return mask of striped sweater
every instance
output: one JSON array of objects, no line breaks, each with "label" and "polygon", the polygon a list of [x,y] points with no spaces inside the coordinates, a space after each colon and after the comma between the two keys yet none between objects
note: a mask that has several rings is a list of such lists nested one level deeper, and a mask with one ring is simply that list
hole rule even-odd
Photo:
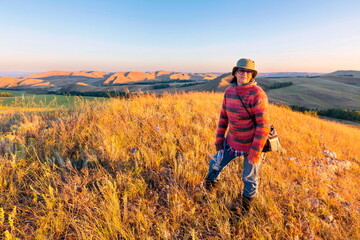
[{"label": "striped sweater", "polygon": [[[240,86],[233,84],[226,89],[225,92],[216,135],[216,142],[215,142],[217,150],[222,149],[226,130],[228,129],[226,140],[230,147],[236,150],[249,153],[248,158],[254,162],[258,162],[263,148],[266,142],[270,129],[268,109],[268,99],[266,94],[260,87],[256,85],[256,81],[252,83]],[[239,94],[251,115],[255,117],[256,125],[254,124],[237,95]]]}]

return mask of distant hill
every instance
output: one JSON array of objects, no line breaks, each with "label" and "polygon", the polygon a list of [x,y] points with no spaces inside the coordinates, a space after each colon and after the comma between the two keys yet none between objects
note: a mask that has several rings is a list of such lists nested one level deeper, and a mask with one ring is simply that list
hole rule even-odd
[{"label": "distant hill", "polygon": [[[229,82],[232,77],[230,73],[225,73],[221,75],[214,73],[190,73],[174,72],[161,70],[153,72],[119,72],[111,73],[96,71],[81,71],[77,72],[61,71],[52,71],[28,75],[22,78],[4,77],[0,77],[0,88],[23,90],[42,89],[46,91],[62,93],[75,93],[98,92],[117,91],[121,92],[126,91],[135,92],[139,91],[152,92],[160,94],[164,92],[174,93],[177,92],[195,92],[199,91],[216,92],[223,92],[230,85]],[[275,73],[259,74],[257,78],[258,84],[266,90],[271,102],[280,102],[286,105],[295,105],[322,109],[335,108],[360,110],[360,71],[337,71],[327,74],[312,76],[316,73]],[[271,86],[284,84],[287,86],[276,89]],[[288,77],[292,75],[300,75],[303,74],[308,76]],[[291,83],[290,87],[285,84]]]},{"label": "distant hill", "polygon": [[[324,74],[326,73],[314,72],[259,72],[257,76],[260,77],[292,77],[315,76],[319,76]],[[215,72],[213,73],[219,76],[227,73],[225,72]]]},{"label": "distant hill", "polygon": [[270,72],[268,73],[260,73],[259,72],[258,77],[299,77],[316,76],[322,75],[325,73],[307,72]]},{"label": "distant hill", "polygon": [[[333,76],[329,76],[308,77],[267,78],[261,77],[256,78],[258,85],[265,89],[268,95],[270,102],[275,102],[287,105],[293,105],[302,106],[310,108],[325,109],[334,108],[354,110],[360,110],[360,78]],[[230,85],[231,73],[226,73],[209,82],[187,87],[157,90],[156,92],[170,92],[183,91],[187,92],[196,91],[203,91],[222,92]],[[275,89],[270,89],[273,85],[286,82],[292,82],[291,86]]]},{"label": "distant hill", "polygon": [[269,87],[272,84],[288,82],[292,82],[294,84],[285,88],[272,89],[267,91],[269,98],[272,102],[280,102],[287,105],[291,105],[304,106],[310,108],[326,109],[333,108],[356,110],[360,110],[360,78],[355,78],[349,79],[349,77],[333,76],[326,76],[314,77],[275,78],[270,78],[258,79],[259,83]]},{"label": "distant hill", "polygon": [[342,83],[351,85],[355,85],[360,86],[360,76],[354,77],[344,76],[328,75],[324,75],[319,78],[322,79],[332,81],[339,82],[337,83]]},{"label": "distant hill", "polygon": [[97,88],[89,85],[85,83],[79,82],[78,83],[74,83],[66,85],[59,90],[62,92],[90,92],[97,91]]},{"label": "distant hill", "polygon": [[33,74],[24,76],[23,79],[35,78],[39,79],[41,78],[45,78],[55,76],[70,76],[72,72],[66,71],[47,71],[49,72],[39,73]]},{"label": "distant hill", "polygon": [[354,77],[360,77],[360,71],[350,70],[340,70],[330,73],[324,75],[333,76],[337,76]]},{"label": "distant hill", "polygon": [[19,80],[18,78],[10,77],[0,77],[0,88],[9,88],[16,87],[18,84]]},{"label": "distant hill", "polygon": [[[210,81],[217,77],[218,75],[214,73],[190,73],[174,72],[159,70],[161,71],[149,72],[120,72],[110,73],[98,71],[81,71],[77,72],[63,71],[51,71],[27,75],[21,78],[7,77],[0,77],[0,88],[23,89],[42,88],[51,91],[58,91],[58,90],[71,88],[75,86],[77,90],[80,90],[81,86],[84,86],[83,92],[89,89],[95,89],[98,91],[107,91],[109,86],[125,85],[129,84],[133,85],[136,84],[140,85],[168,81],[166,82],[185,81],[183,82],[190,81],[190,82],[197,81]],[[148,88],[148,86],[139,87],[129,86],[129,88],[136,89]],[[76,83],[83,83],[88,85],[79,85]]]}]

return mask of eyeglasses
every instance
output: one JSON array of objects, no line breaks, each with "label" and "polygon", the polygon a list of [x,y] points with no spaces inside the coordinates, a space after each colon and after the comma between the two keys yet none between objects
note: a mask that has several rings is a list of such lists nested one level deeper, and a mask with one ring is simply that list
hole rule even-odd
[{"label": "eyeglasses", "polygon": [[251,73],[254,71],[251,70],[239,69],[235,72],[238,73]]}]

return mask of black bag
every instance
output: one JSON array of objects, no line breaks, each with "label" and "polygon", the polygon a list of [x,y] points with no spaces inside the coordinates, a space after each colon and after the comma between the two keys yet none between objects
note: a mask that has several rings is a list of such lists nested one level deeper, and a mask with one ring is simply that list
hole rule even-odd
[{"label": "black bag", "polygon": [[[281,146],[277,132],[272,124],[271,126],[270,124],[270,131],[266,142],[262,151],[263,152],[275,151],[279,151],[281,147]],[[240,96],[237,93],[237,95],[244,107],[250,117],[256,126],[257,125],[255,119],[253,118],[255,117],[250,114]]]}]

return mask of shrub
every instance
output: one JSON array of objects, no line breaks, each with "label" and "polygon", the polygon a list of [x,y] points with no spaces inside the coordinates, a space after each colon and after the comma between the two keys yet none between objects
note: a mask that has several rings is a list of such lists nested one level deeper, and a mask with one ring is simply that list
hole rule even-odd
[{"label": "shrub", "polygon": [[319,115],[331,117],[340,119],[353,121],[358,122],[360,122],[360,115],[358,111],[354,110],[333,109],[327,109],[325,110],[319,110],[318,113]]},{"label": "shrub", "polygon": [[270,89],[274,89],[286,87],[293,85],[293,82],[284,82],[280,83],[276,83],[268,87]]},{"label": "shrub", "polygon": [[302,106],[291,105],[290,108],[295,111],[303,112],[308,115],[317,116],[319,115],[338,119],[347,120],[356,122],[360,122],[360,112],[355,110],[333,109],[310,109],[306,107]]},{"label": "shrub", "polygon": [[153,86],[153,89],[158,89],[169,88],[170,86],[170,84],[157,84]]},{"label": "shrub", "polygon": [[15,96],[11,93],[5,92],[0,92],[0,97],[13,97]]}]

